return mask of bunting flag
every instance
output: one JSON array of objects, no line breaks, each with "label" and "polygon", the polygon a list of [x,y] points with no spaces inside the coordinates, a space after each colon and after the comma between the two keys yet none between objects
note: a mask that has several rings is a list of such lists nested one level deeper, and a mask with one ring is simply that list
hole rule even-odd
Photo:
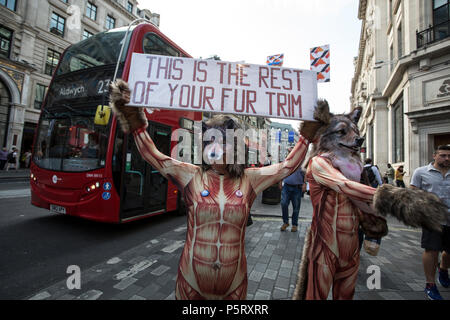
[{"label": "bunting flag", "polygon": [[267,58],[267,65],[271,66],[272,65],[280,66],[280,68],[283,64],[284,54],[279,54],[275,55],[269,56]]},{"label": "bunting flag", "polygon": [[311,65],[310,70],[317,72],[317,78],[318,82],[330,82],[330,52],[329,45],[323,45],[325,46],[315,47],[310,50],[310,57]]}]

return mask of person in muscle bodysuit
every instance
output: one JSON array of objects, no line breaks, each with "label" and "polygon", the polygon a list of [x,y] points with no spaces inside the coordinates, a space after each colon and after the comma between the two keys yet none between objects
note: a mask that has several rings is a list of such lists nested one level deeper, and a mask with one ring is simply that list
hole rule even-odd
[{"label": "person in muscle bodysuit", "polygon": [[331,286],[334,299],[352,299],[354,294],[359,264],[359,248],[358,229],[360,225],[367,237],[378,239],[386,235],[388,231],[385,216],[390,214],[407,225],[415,227],[426,224],[430,229],[439,230],[445,206],[436,196],[413,190],[393,187],[387,184],[376,189],[360,183],[363,167],[358,150],[364,139],[360,137],[357,125],[362,108],[355,108],[350,114],[336,115],[330,114],[327,102],[316,107],[315,119],[322,121],[324,125],[317,134],[318,140],[316,155],[309,160],[306,176],[310,186],[310,194],[313,207],[313,216],[311,226],[306,235],[298,281],[294,294],[294,299],[327,299]]},{"label": "person in muscle bodysuit", "polygon": [[[227,164],[226,157],[227,152],[223,152],[222,146],[214,142],[206,145],[207,152],[217,155],[223,154],[223,160],[213,156],[208,166],[201,167],[188,163],[178,161],[165,155],[158,151],[146,130],[147,121],[141,108],[129,107],[124,106],[129,102],[129,90],[126,82],[118,81],[111,86],[111,105],[119,120],[125,133],[130,132],[133,136],[141,156],[164,176],[174,182],[183,193],[187,209],[187,233],[185,245],[181,255],[176,284],[176,299],[245,299],[247,292],[247,267],[244,249],[245,245],[245,231],[247,220],[252,204],[258,193],[294,172],[302,164],[308,149],[309,139],[312,140],[318,127],[318,123],[306,122],[302,129],[299,141],[284,162],[260,168],[244,168],[244,164]],[[240,128],[231,117],[220,115],[212,118],[206,125],[221,131]]]}]

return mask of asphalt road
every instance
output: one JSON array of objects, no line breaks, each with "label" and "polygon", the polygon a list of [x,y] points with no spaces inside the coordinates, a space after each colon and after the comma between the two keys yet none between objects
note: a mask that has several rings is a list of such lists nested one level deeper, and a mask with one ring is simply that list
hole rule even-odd
[{"label": "asphalt road", "polygon": [[[68,265],[77,265],[83,270],[116,256],[122,252],[160,235],[186,222],[186,217],[169,214],[151,217],[143,220],[121,225],[103,224],[63,215],[56,215],[48,211],[31,205],[29,196],[20,195],[21,191],[26,194],[27,183],[1,183],[0,188],[0,299],[25,299],[40,289],[65,279],[70,275],[66,273]],[[1,197],[10,191],[14,193],[13,197]]]}]

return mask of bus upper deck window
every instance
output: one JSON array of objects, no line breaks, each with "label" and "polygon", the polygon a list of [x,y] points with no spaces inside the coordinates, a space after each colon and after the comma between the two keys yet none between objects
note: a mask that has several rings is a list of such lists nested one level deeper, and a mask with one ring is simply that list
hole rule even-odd
[{"label": "bus upper deck window", "polygon": [[180,53],[174,48],[167,43],[157,35],[154,33],[147,33],[144,38],[143,41],[143,52],[146,54],[152,54],[168,56],[180,56]]}]

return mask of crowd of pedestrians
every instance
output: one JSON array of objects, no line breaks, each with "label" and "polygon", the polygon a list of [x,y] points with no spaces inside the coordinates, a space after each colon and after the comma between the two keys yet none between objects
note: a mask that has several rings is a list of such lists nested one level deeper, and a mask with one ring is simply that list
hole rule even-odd
[{"label": "crowd of pedestrians", "polygon": [[28,150],[22,154],[19,159],[19,151],[16,147],[12,147],[9,152],[5,146],[0,151],[0,170],[3,170],[7,171],[12,170],[16,170],[20,168],[30,168],[31,156],[32,155],[31,150]]}]

